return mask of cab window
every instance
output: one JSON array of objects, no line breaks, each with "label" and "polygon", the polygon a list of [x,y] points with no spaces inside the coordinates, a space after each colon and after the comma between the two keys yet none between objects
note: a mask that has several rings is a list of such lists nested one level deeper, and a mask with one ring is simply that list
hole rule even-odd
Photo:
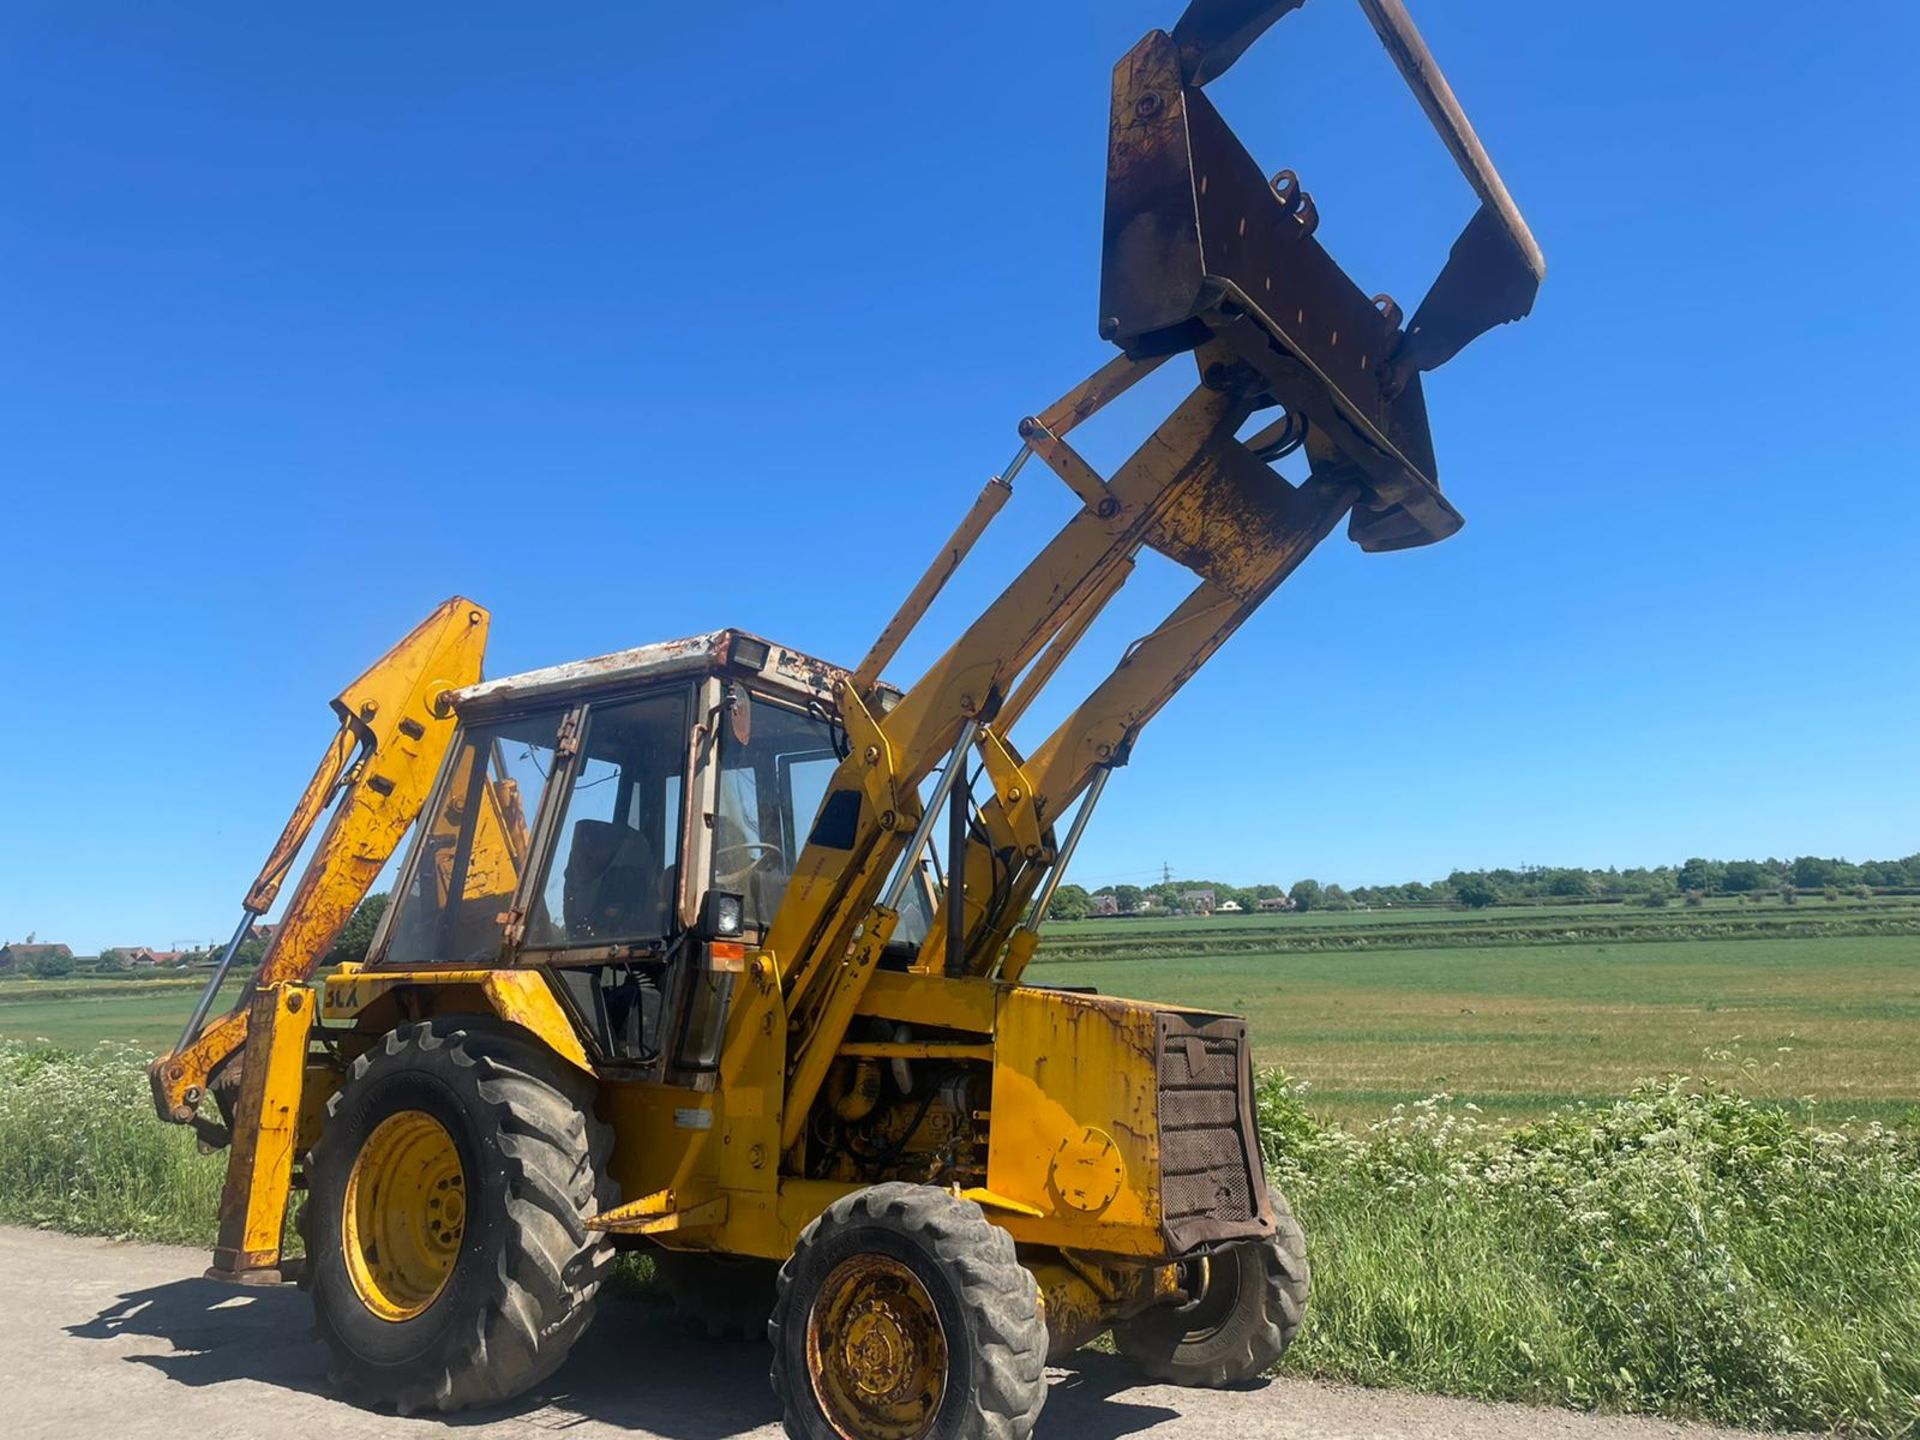
[{"label": "cab window", "polygon": [[503,924],[528,858],[530,823],[554,767],[562,710],[467,728],[461,736],[443,786],[418,838],[382,960],[388,964],[483,963],[496,958],[503,941]]},{"label": "cab window", "polygon": [[590,709],[554,840],[552,855],[528,918],[525,945],[544,948],[622,944],[650,947],[663,944],[676,929],[688,703],[684,689]]}]

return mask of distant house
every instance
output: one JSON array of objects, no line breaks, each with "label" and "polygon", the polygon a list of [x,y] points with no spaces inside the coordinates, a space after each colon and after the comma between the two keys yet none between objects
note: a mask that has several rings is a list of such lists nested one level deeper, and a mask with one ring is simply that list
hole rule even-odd
[{"label": "distant house", "polygon": [[1237,914],[1243,912],[1243,907],[1235,900],[1229,899],[1218,904],[1216,913],[1227,914]]},{"label": "distant house", "polygon": [[1212,914],[1216,908],[1215,893],[1212,889],[1197,889],[1181,892],[1180,898],[1182,907],[1188,911],[1205,914]]},{"label": "distant house", "polygon": [[256,922],[250,927],[247,938],[259,942],[264,945],[270,943],[274,933],[279,928],[277,923]]},{"label": "distant house", "polygon": [[72,951],[66,944],[43,944],[11,943],[0,947],[0,974],[25,972],[42,959],[56,958],[72,961]]},{"label": "distant house", "polygon": [[1274,896],[1257,900],[1257,909],[1262,912],[1283,912],[1293,909],[1293,903],[1287,896]]},{"label": "distant house", "polygon": [[1116,916],[1120,913],[1117,897],[1110,893],[1091,896],[1091,914],[1096,917],[1107,917]]},{"label": "distant house", "polygon": [[175,966],[183,963],[187,952],[172,950],[155,950],[149,947],[140,947],[122,947],[121,952],[132,965],[142,967],[165,966]]}]

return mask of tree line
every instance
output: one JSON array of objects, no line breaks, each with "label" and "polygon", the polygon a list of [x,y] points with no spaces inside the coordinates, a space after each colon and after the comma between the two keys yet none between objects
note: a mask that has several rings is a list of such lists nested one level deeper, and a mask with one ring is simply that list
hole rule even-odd
[{"label": "tree line", "polygon": [[1820,892],[1829,896],[1920,889],[1920,852],[1902,859],[1855,862],[1829,857],[1725,861],[1694,857],[1677,865],[1597,869],[1540,866],[1453,871],[1443,879],[1347,888],[1308,877],[1291,883],[1237,886],[1213,880],[1181,879],[1145,886],[1115,883],[1090,890],[1070,883],[1059,886],[1049,910],[1049,919],[1078,919],[1095,913],[1095,897],[1111,896],[1121,914],[1148,912],[1176,913],[1187,907],[1185,895],[1212,890],[1216,908],[1233,900],[1243,911],[1257,911],[1259,900],[1286,897],[1297,911],[1325,911],[1412,906],[1483,908],[1499,904],[1610,901],[1656,905],[1721,896],[1796,898],[1802,892]]}]

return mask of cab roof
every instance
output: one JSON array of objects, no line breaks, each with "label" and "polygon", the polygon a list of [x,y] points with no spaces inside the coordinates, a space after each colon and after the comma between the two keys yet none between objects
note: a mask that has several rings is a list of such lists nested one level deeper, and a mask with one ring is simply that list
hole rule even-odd
[{"label": "cab roof", "polygon": [[737,628],[729,628],[695,636],[651,644],[481,682],[452,692],[451,700],[456,711],[501,708],[534,701],[582,696],[675,676],[722,672],[758,679],[773,686],[836,704],[847,670]]}]

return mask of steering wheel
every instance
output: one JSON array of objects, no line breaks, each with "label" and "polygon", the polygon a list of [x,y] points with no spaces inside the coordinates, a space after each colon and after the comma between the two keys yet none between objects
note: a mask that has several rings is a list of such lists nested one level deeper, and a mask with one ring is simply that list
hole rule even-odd
[{"label": "steering wheel", "polygon": [[[716,847],[713,853],[713,861],[716,885],[731,889],[741,889],[754,872],[776,858],[784,864],[784,851],[778,844],[755,841],[744,841]],[[733,855],[745,856],[745,862],[736,868],[729,868],[724,858]]]}]

